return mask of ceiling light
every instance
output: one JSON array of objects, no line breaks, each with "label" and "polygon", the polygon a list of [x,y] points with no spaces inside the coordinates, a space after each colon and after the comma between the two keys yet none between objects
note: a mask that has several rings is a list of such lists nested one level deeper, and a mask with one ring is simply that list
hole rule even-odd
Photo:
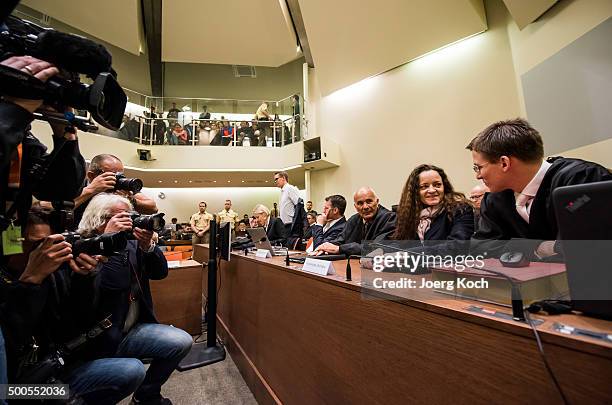
[{"label": "ceiling light", "polygon": [[218,181],[214,180],[213,183],[216,183]]},{"label": "ceiling light", "polygon": [[174,183],[178,183],[178,180],[174,180]]},{"label": "ceiling light", "polygon": [[162,180],[158,180],[158,183],[162,183],[163,181]]},{"label": "ceiling light", "polygon": [[229,183],[231,183],[231,180],[226,181]]},{"label": "ceiling light", "polygon": [[243,181],[242,179],[242,183],[245,183],[244,179]]},{"label": "ceiling light", "polygon": [[191,180],[189,180],[189,183],[193,183],[193,181]]}]

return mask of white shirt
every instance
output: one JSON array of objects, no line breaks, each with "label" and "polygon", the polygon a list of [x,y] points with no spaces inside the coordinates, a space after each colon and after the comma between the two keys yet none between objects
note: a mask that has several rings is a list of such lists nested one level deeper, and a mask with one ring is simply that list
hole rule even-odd
[{"label": "white shirt", "polygon": [[327,222],[323,228],[323,233],[327,232],[333,225],[339,221],[342,217],[341,217],[334,220],[330,221]]},{"label": "white shirt", "polygon": [[281,194],[280,201],[278,206],[280,219],[282,220],[284,224],[291,224],[295,213],[295,205],[297,204],[299,197],[299,190],[294,186],[288,183],[286,183],[281,190]]},{"label": "white shirt", "polygon": [[527,212],[529,215],[533,199],[537,193],[542,182],[544,177],[551,165],[550,163],[544,160],[541,165],[537,173],[522,191],[521,193],[515,193],[515,199],[517,199],[520,194],[527,196],[531,198],[526,206]]}]

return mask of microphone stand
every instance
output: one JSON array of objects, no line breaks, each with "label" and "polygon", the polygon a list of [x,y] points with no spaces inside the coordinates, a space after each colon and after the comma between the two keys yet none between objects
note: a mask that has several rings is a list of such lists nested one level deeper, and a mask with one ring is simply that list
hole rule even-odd
[{"label": "microphone stand", "polygon": [[[224,360],[226,356],[225,348],[217,342],[216,324],[217,304],[217,236],[216,222],[214,219],[210,221],[210,238],[208,268],[208,289],[207,298],[208,304],[206,340],[207,341],[193,344],[191,350],[181,361],[177,367],[177,371],[185,371],[205,366]],[[202,269],[206,266],[203,262]]]}]

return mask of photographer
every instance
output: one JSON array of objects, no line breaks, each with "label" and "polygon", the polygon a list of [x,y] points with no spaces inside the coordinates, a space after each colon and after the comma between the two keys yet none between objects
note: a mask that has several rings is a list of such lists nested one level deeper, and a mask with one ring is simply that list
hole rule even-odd
[{"label": "photographer", "polygon": [[[108,262],[102,265],[99,274],[99,313],[111,313],[112,326],[102,334],[97,348],[102,355],[153,359],[144,380],[134,394],[133,403],[169,404],[169,400],[161,397],[160,390],[180,361],[190,350],[192,343],[192,337],[182,330],[171,326],[158,324],[154,312],[149,283],[150,279],[157,280],[165,278],[168,273],[167,262],[161,251],[152,241],[153,231],[134,227],[129,213],[133,208],[127,199],[116,194],[102,193],[91,199],[79,225],[79,232],[84,235],[97,235],[103,233],[122,231],[132,231],[135,239],[128,241],[127,248],[118,254],[109,258]],[[108,374],[116,374],[115,370],[109,369]]]},{"label": "photographer", "polygon": [[[3,271],[1,315],[3,331],[6,340],[9,369],[9,382],[14,383],[47,383],[51,377],[69,384],[71,396],[77,396],[91,404],[117,402],[135,390],[144,378],[144,368],[138,360],[129,358],[114,358],[87,360],[95,357],[90,339],[103,331],[103,317],[97,319],[94,312],[95,278],[90,276],[103,258],[81,253],[74,259],[71,246],[61,234],[52,234],[47,213],[38,207],[28,214],[24,234],[24,254],[11,255]],[[60,348],[64,366],[57,358]],[[111,375],[105,371],[112,368],[115,372]],[[75,338],[83,343],[74,345]]]},{"label": "photographer", "polygon": [[[29,125],[34,118],[33,113],[43,105],[42,100],[32,100],[3,96],[0,106],[0,179],[0,214],[4,215],[9,201],[16,204],[13,215],[5,215],[4,228],[9,220],[25,217],[31,204],[31,196],[33,195],[42,200],[70,200],[79,193],[85,174],[85,162],[80,153],[76,133],[68,132],[63,125],[52,125],[53,133],[54,151],[51,155],[46,153],[47,149],[36,137],[29,132]],[[42,81],[46,80],[58,72],[57,68],[47,62],[28,56],[17,56],[1,61],[0,64],[25,72]],[[21,151],[17,148],[21,144]]]},{"label": "photographer", "polygon": [[[74,200],[75,204],[75,221],[79,221],[89,202],[92,198],[100,193],[107,192],[114,192],[129,199],[132,205],[136,211],[142,214],[155,214],[158,210],[155,201],[140,192],[140,188],[125,189],[118,187],[117,180],[117,173],[123,174],[124,169],[123,164],[119,158],[113,155],[107,154],[101,154],[92,158],[87,174],[88,184],[83,189],[81,195]],[[128,186],[136,182],[125,183]],[[142,182],[138,185],[142,188]]]}]

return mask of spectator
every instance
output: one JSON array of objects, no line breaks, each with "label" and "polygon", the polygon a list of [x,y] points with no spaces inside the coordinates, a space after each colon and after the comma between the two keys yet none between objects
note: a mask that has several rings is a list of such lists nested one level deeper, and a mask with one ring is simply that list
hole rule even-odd
[{"label": "spectator", "polygon": [[176,106],[176,103],[172,102],[172,108],[168,110],[167,116],[169,123],[169,127],[174,127],[174,124],[177,123],[180,111]]},{"label": "spectator", "polygon": [[238,131],[238,145],[240,145],[247,146],[244,141],[246,137],[247,139],[248,137],[248,147],[249,145],[250,147],[252,140],[253,142],[253,130],[246,121],[242,121],[240,125],[240,127]]},{"label": "spectator", "polygon": [[205,106],[203,106],[203,112],[199,115],[199,119],[202,120],[208,120],[212,117],[211,116],[210,112],[208,112],[208,108],[205,104]]},{"label": "spectator", "polygon": [[277,203],[273,203],[273,209],[271,211],[271,216],[275,218],[277,218],[279,217],[279,213]]},{"label": "spectator", "polygon": [[293,135],[292,139],[299,141],[301,132],[301,123],[300,104],[299,95],[295,94],[291,97],[293,119],[293,126],[292,124],[293,131]]},{"label": "spectator", "polygon": [[168,142],[172,145],[178,145],[176,144],[185,145],[188,143],[189,136],[188,134],[182,126],[177,122],[176,122],[171,133],[171,137]]},{"label": "spectator", "polygon": [[[274,173],[274,181],[276,186],[281,189],[281,193],[279,205],[279,216],[283,223],[286,229],[285,235],[290,235],[294,216],[295,214],[295,207],[300,199],[299,194],[299,190],[294,186],[288,183],[288,176],[287,172],[282,171]],[[302,223],[300,219],[300,228]]]},{"label": "spectator", "polygon": [[235,236],[238,237],[244,237],[248,236],[247,229],[247,223],[241,220],[238,224],[238,225],[235,232]]},{"label": "spectator", "polygon": [[209,132],[210,145],[214,145],[217,146],[221,144],[221,135],[219,131],[220,127],[218,123],[213,121],[212,123],[211,121],[211,128]]},{"label": "spectator", "polygon": [[304,234],[304,239],[308,239],[312,237],[312,226],[316,224],[316,213],[312,211],[307,213],[306,218],[307,223],[307,227]]},{"label": "spectator", "polygon": [[139,127],[139,123],[132,117],[126,114],[125,113],[121,127],[118,132],[119,139],[127,140],[133,142],[138,141],[138,137],[140,128]]},{"label": "spectator", "polygon": [[213,216],[206,212],[207,203],[202,200],[199,204],[199,211],[191,216],[190,223],[191,228],[194,233],[192,237],[192,245],[204,243],[205,244],[209,243],[210,222],[213,218]]},{"label": "spectator", "polygon": [[305,210],[308,212],[312,211],[312,207],[313,205],[312,200],[311,202],[310,200],[306,202],[305,206]]},{"label": "spectator", "polygon": [[222,136],[221,143],[224,146],[230,145],[233,141],[234,129],[230,124],[228,121],[225,121],[221,124],[223,125],[221,131]]},{"label": "spectator", "polygon": [[268,103],[264,101],[258,108],[255,114],[255,117],[259,124],[260,130],[261,132],[259,140],[259,146],[266,146],[266,141],[270,134],[270,121],[274,120],[272,115],[268,112]]}]

